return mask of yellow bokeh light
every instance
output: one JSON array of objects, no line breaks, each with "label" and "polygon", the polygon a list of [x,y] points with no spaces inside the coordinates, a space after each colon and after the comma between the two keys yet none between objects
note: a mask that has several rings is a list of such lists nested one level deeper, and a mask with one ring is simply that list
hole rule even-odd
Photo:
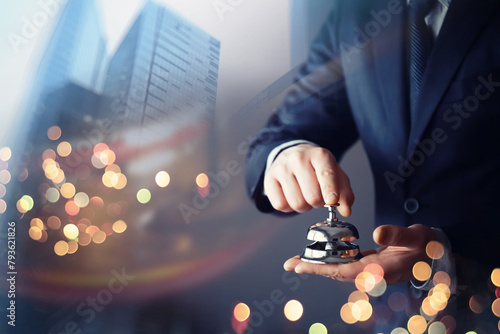
[{"label": "yellow bokeh light", "polygon": [[491,276],[491,280],[495,286],[500,287],[500,268],[495,268],[492,272]]},{"label": "yellow bokeh light", "polygon": [[497,299],[493,301],[492,306],[491,306],[493,314],[498,317],[500,317],[500,300],[498,297]]},{"label": "yellow bokeh light", "polygon": [[72,240],[68,242],[68,254],[74,254],[78,249],[78,243],[76,241]]},{"label": "yellow bokeh light", "polygon": [[438,311],[441,311],[445,309],[447,305],[448,299],[445,293],[441,291],[433,291],[432,295],[430,297],[430,303],[432,307],[433,308]]},{"label": "yellow bokeh light", "polygon": [[98,231],[94,233],[92,237],[92,241],[97,244],[99,244],[103,243],[106,239],[106,233],[103,231]]},{"label": "yellow bokeh light", "polygon": [[170,175],[165,171],[161,171],[156,174],[155,180],[158,186],[163,188],[168,186],[168,185],[170,182]]},{"label": "yellow bokeh light", "polygon": [[70,155],[72,151],[71,143],[64,141],[60,143],[59,143],[56,150],[58,154],[62,157],[66,157]]},{"label": "yellow bokeh light", "polygon": [[37,227],[41,230],[45,229],[44,228],[44,225],[42,220],[38,218],[33,218],[30,222],[30,227]]},{"label": "yellow bokeh light", "polygon": [[112,171],[116,173],[121,173],[121,169],[118,165],[114,164],[112,164],[108,165],[105,169],[105,172]]},{"label": "yellow bokeh light", "polygon": [[149,190],[144,188],[142,189],[140,189],[137,193],[137,199],[141,204],[145,204],[149,202],[151,199],[151,194]]},{"label": "yellow bokeh light", "polygon": [[57,169],[57,173],[51,180],[56,184],[60,184],[64,182],[65,180],[65,175],[63,170],[59,168]]},{"label": "yellow bokeh light", "polygon": [[50,140],[54,141],[59,139],[61,137],[62,133],[60,127],[56,126],[51,126],[47,131],[47,136]]},{"label": "yellow bokeh light", "polygon": [[[368,301],[363,300],[359,300],[353,304],[358,307],[360,311],[359,313],[359,317],[357,317],[357,320],[361,322],[367,321],[372,315],[373,311],[373,309],[371,305]],[[353,316],[355,316],[354,312],[353,311]]]},{"label": "yellow bokeh light", "polygon": [[0,213],[3,213],[1,214],[5,213],[6,209],[7,209],[7,205],[5,201],[1,199],[0,200]]},{"label": "yellow bokeh light", "polygon": [[444,247],[440,242],[436,241],[431,241],[427,244],[426,249],[426,253],[428,257],[432,259],[437,260],[442,258],[444,254]]},{"label": "yellow bokeh light", "polygon": [[123,220],[119,220],[115,222],[112,227],[113,231],[117,233],[122,233],[127,229],[127,225]]},{"label": "yellow bokeh light", "polygon": [[421,307],[422,312],[426,315],[430,317],[434,317],[438,312],[432,305],[430,299],[430,297],[426,297],[423,301]]},{"label": "yellow bokeh light", "polygon": [[356,290],[351,293],[348,298],[348,302],[354,303],[358,301],[358,300],[362,300],[369,301],[369,298],[367,294],[358,290]]},{"label": "yellow bokeh light", "polygon": [[63,256],[67,254],[69,249],[69,246],[67,242],[62,240],[60,241],[58,241],[54,246],[54,252],[59,256]]},{"label": "yellow bokeh light", "polygon": [[297,300],[289,300],[285,305],[284,310],[284,314],[286,318],[290,321],[295,321],[299,320],[302,316],[303,312],[303,307],[301,303]]},{"label": "yellow bokeh light", "polygon": [[121,173],[116,173],[112,176],[111,181],[112,187],[113,187],[118,190],[122,189],[126,186],[127,182],[127,179],[125,175]]},{"label": "yellow bokeh light", "polygon": [[442,322],[438,321],[437,321],[429,325],[428,330],[428,334],[446,334],[446,327]]},{"label": "yellow bokeh light", "polygon": [[410,334],[423,334],[426,330],[427,326],[427,322],[424,317],[423,317],[419,315],[413,315],[409,320],[407,324],[407,327]]},{"label": "yellow bokeh light", "polygon": [[0,150],[0,160],[5,161],[9,161],[12,155],[11,149],[8,147],[2,147]]},{"label": "yellow bokeh light", "polygon": [[75,194],[76,190],[74,185],[70,183],[64,183],[61,187],[60,192],[61,190],[61,194],[64,198],[68,199],[72,198]]},{"label": "yellow bokeh light", "polygon": [[375,287],[377,278],[373,274],[369,272],[363,271],[356,276],[355,281],[355,285],[358,290],[363,292],[367,292],[370,291]]},{"label": "yellow bokeh light", "polygon": [[64,227],[63,232],[64,234],[67,239],[72,240],[77,238],[79,234],[79,231],[77,226],[73,224],[68,224]]},{"label": "yellow bokeh light", "polygon": [[114,164],[116,157],[115,153],[111,150],[110,149],[106,149],[102,151],[97,156],[102,163],[103,164],[107,166],[107,165]]},{"label": "yellow bokeh light", "polygon": [[37,241],[41,239],[42,237],[42,230],[37,226],[31,226],[29,230],[29,235],[32,239]]},{"label": "yellow bokeh light", "polygon": [[196,178],[196,183],[198,187],[202,188],[206,188],[209,184],[209,180],[208,176],[204,173],[200,173]]},{"label": "yellow bokeh light", "polygon": [[52,216],[47,219],[47,225],[50,229],[54,230],[58,230],[61,226],[61,220],[56,216]]},{"label": "yellow bokeh light", "polygon": [[234,307],[233,314],[234,318],[239,322],[243,322],[247,320],[249,318],[250,314],[250,308],[244,303],[240,302]]},{"label": "yellow bokeh light", "polygon": [[345,304],[344,304],[341,309],[340,311],[340,315],[343,321],[348,324],[353,324],[357,322],[361,315],[361,311],[358,305],[357,307],[355,303],[351,303],[349,302]]},{"label": "yellow bokeh light", "polygon": [[113,178],[116,174],[116,173],[112,171],[107,171],[109,172],[105,172],[102,177],[102,181],[105,186],[109,188],[112,188],[113,186]]},{"label": "yellow bokeh light", "polygon": [[90,200],[88,195],[87,194],[83,192],[78,192],[80,193],[75,194],[74,199],[75,203],[81,208],[87,207],[89,203]]},{"label": "yellow bokeh light", "polygon": [[9,171],[4,169],[5,170],[0,171],[0,183],[4,184],[8,184],[9,183],[11,179],[11,175]]},{"label": "yellow bokeh light", "polygon": [[28,210],[26,211],[29,211],[33,209],[34,205],[34,201],[32,197],[28,195],[23,195],[21,199],[25,201],[28,205]]},{"label": "yellow bokeh light", "polygon": [[314,323],[309,329],[309,334],[328,334],[328,330],[327,330],[326,326],[320,323]]},{"label": "yellow bokeh light", "polygon": [[432,272],[431,268],[429,264],[423,261],[420,261],[415,264],[413,268],[413,275],[417,280],[421,281],[425,281],[429,279],[432,273]]}]

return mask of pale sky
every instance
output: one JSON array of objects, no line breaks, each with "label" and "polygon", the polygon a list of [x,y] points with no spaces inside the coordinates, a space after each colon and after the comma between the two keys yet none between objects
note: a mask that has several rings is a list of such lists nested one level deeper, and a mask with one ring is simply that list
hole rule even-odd
[{"label": "pale sky", "polygon": [[[156,2],[165,4],[222,42],[220,64],[217,113],[222,115],[235,111],[269,84],[289,70],[289,1],[245,0],[238,1],[218,0],[160,0]],[[17,0],[15,1],[3,1],[0,6],[0,98],[2,102],[0,106],[0,148],[7,144],[16,135],[8,132],[19,122],[23,121],[18,117],[20,105],[44,47],[57,19],[50,18],[41,24],[39,29],[15,50],[9,38],[14,34],[21,35],[25,20],[33,20],[42,9],[38,0]],[[102,18],[102,27],[108,43],[108,52],[113,52],[118,45],[143,4],[144,0],[97,0]],[[226,5],[226,11],[217,13],[216,4]],[[42,2],[49,3],[57,0],[42,0]],[[233,99],[237,92],[238,100]]]}]

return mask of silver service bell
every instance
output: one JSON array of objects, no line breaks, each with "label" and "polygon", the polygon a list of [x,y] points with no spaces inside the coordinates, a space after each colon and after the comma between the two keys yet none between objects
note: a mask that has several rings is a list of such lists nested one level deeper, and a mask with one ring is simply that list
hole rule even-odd
[{"label": "silver service bell", "polygon": [[334,210],[337,205],[325,205],[329,210],[329,216],[326,221],[320,222],[313,225],[309,228],[307,235],[307,239],[313,241],[313,243],[305,247],[303,254],[301,256],[301,260],[307,262],[323,264],[330,264],[347,263],[356,261],[363,257],[358,245],[351,242],[358,239],[359,235],[355,226],[349,223],[343,221],[339,221]]}]

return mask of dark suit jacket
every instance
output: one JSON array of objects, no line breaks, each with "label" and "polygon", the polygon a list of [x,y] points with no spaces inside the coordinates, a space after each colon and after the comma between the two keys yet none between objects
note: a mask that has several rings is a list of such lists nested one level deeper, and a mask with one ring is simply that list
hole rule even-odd
[{"label": "dark suit jacket", "polygon": [[451,242],[454,252],[491,267],[500,267],[500,2],[496,0],[453,0],[431,54],[417,107],[416,121],[410,123],[408,96],[407,8],[405,0],[339,0],[311,49],[310,56],[281,109],[272,116],[251,147],[248,157],[247,178],[248,192],[260,210],[267,212],[273,211],[266,197],[262,196],[262,179],[268,154],[277,145],[293,139],[305,139],[327,148],[339,159],[349,146],[360,138],[368,155],[374,178],[376,193],[376,225],[391,224],[406,226],[418,223],[443,229]]}]

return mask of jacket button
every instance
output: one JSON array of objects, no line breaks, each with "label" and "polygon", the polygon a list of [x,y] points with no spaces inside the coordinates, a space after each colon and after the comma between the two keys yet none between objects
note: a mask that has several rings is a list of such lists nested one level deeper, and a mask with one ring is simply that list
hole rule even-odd
[{"label": "jacket button", "polygon": [[404,206],[404,208],[407,213],[410,214],[415,214],[419,209],[419,202],[414,198],[409,198],[405,201]]}]

